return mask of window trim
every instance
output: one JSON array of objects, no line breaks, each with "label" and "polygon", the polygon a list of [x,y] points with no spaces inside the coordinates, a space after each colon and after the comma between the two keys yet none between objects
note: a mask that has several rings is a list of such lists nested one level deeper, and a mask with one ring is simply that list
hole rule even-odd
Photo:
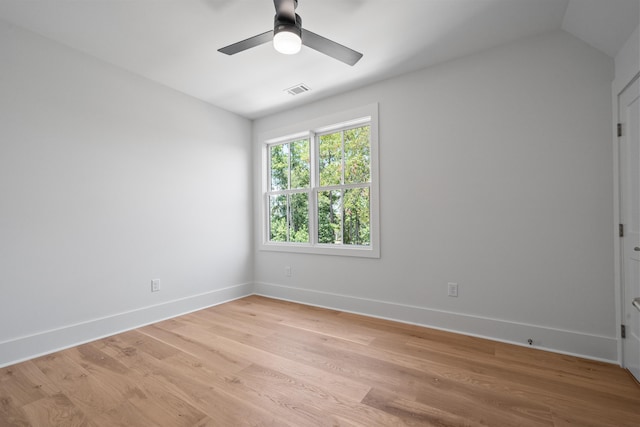
[{"label": "window trim", "polygon": [[[378,104],[374,103],[357,108],[336,113],[283,128],[273,130],[262,133],[259,138],[261,142],[261,183],[260,206],[259,214],[261,227],[259,239],[259,249],[267,251],[348,256],[371,258],[380,258],[380,220],[379,197],[379,149]],[[288,142],[303,138],[310,138],[311,148],[310,158],[312,171],[310,178],[310,215],[309,234],[317,233],[317,200],[318,184],[315,176],[318,172],[314,165],[317,159],[317,145],[315,141],[316,134],[322,134],[336,130],[357,126],[368,122],[370,126],[370,167],[371,181],[369,185],[370,191],[370,246],[360,246],[291,242],[269,242],[269,199],[269,145]]]}]

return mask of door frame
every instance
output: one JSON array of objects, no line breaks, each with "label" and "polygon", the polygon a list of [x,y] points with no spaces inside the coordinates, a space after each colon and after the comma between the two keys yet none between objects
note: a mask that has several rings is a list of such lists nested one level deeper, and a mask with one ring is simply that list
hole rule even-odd
[{"label": "door frame", "polygon": [[614,261],[615,265],[614,272],[615,293],[616,331],[618,363],[621,367],[623,363],[623,340],[621,334],[621,326],[624,322],[623,298],[624,294],[624,278],[622,251],[623,240],[619,235],[619,226],[622,222],[621,208],[620,167],[620,141],[617,132],[617,125],[620,121],[621,117],[619,99],[623,92],[637,80],[640,79],[640,70],[632,78],[623,84],[618,81],[614,81],[612,85],[612,113],[613,117],[612,124],[612,128],[614,175],[614,234],[615,238],[614,251]]}]

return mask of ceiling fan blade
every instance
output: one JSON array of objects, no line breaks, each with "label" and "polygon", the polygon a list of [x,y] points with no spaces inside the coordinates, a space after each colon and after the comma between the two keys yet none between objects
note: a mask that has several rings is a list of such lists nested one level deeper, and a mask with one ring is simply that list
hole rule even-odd
[{"label": "ceiling fan blade", "polygon": [[317,34],[303,28],[302,31],[302,44],[311,48],[352,66],[358,62],[362,58],[363,54],[349,48]]},{"label": "ceiling fan blade", "polygon": [[227,46],[222,48],[218,49],[219,52],[224,53],[228,55],[232,55],[257,46],[271,41],[273,37],[273,31],[271,30],[264,33],[257,35],[236,43]]},{"label": "ceiling fan blade", "polygon": [[276,11],[276,17],[280,19],[284,19],[290,22],[296,22],[295,14],[295,10],[297,5],[297,0],[274,0],[274,4]]}]

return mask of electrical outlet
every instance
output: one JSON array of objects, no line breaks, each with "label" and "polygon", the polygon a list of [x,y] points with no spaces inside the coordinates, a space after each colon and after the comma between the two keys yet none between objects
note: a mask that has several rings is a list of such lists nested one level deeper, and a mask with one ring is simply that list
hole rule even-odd
[{"label": "electrical outlet", "polygon": [[151,282],[151,292],[158,292],[160,289],[160,279],[152,279]]},{"label": "electrical outlet", "polygon": [[449,282],[447,286],[448,286],[448,296],[453,297],[458,297],[458,284],[456,283]]},{"label": "electrical outlet", "polygon": [[290,266],[285,266],[285,276],[287,277],[291,277],[292,275],[292,271]]}]

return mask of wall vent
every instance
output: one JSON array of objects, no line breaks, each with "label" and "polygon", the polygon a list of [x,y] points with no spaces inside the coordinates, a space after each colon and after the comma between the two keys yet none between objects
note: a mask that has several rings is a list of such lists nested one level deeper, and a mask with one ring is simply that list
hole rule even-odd
[{"label": "wall vent", "polygon": [[294,86],[284,90],[291,95],[298,95],[302,93],[310,91],[310,88],[306,85],[301,83],[295,86]]}]

